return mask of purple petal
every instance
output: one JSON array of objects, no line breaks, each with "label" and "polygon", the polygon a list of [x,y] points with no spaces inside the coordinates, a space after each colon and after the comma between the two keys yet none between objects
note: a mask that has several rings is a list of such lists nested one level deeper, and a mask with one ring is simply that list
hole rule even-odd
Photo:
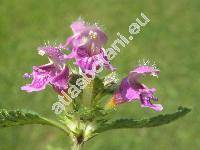
[{"label": "purple petal", "polygon": [[148,107],[156,111],[162,111],[163,110],[163,106],[160,104],[153,104],[150,103],[146,104],[141,104],[141,107]]},{"label": "purple petal", "polygon": [[76,62],[76,66],[77,64],[81,69],[84,72],[82,73],[86,73],[93,76],[94,75],[95,75],[98,69],[103,66],[108,69],[114,71],[115,69],[110,63],[109,61],[105,59],[104,54],[102,51],[101,53],[90,57],[86,56],[85,57],[83,52],[82,56],[83,56],[82,58],[80,53],[78,58],[77,56]]},{"label": "purple petal", "polygon": [[57,69],[56,68],[53,64],[48,64],[46,65],[45,65],[37,67],[33,67],[33,79],[32,83],[21,87],[21,90],[24,90],[28,92],[39,91],[44,90],[47,85],[50,81],[53,76],[54,76]]},{"label": "purple petal", "polygon": [[71,28],[74,34],[78,33],[85,29],[86,27],[85,22],[82,20],[78,20],[80,21],[76,21],[71,24]]},{"label": "purple petal", "polygon": [[114,97],[114,102],[115,104],[119,104],[127,102],[136,100],[140,100],[141,104],[141,107],[148,107],[153,109],[157,111],[161,111],[163,109],[162,105],[158,104],[152,104],[151,102],[152,100],[156,101],[158,100],[155,96],[154,98],[154,94],[156,90],[155,88],[149,88],[145,85],[139,82],[139,80],[138,80],[141,75],[146,74],[157,75],[159,72],[159,70],[152,68],[154,67],[145,66],[141,66],[130,72],[128,77],[122,80],[118,90],[115,92]]},{"label": "purple petal", "polygon": [[55,87],[53,88],[56,88],[60,90],[66,90],[68,87],[69,74],[69,70],[66,66],[56,77],[51,80],[51,84]]},{"label": "purple petal", "polygon": [[150,101],[152,100],[157,101],[158,99],[153,95],[155,91],[155,88],[150,89],[146,88],[147,89],[144,89],[140,91],[141,93],[140,95],[141,107],[148,107],[154,109],[156,111],[162,111],[163,108],[162,105],[158,104],[154,104]]},{"label": "purple petal", "polygon": [[139,78],[140,76],[149,74],[153,76],[157,76],[159,74],[159,70],[154,68],[155,67],[149,66],[140,66],[138,67],[129,73],[128,78],[130,82],[134,82],[138,80],[139,80]]},{"label": "purple petal", "polygon": [[46,45],[46,46],[39,47],[38,49],[38,53],[41,55],[46,55],[55,63],[62,65],[65,63],[65,58],[64,60],[65,54],[61,51],[61,47],[55,47],[50,45]]},{"label": "purple petal", "polygon": [[105,34],[100,28],[95,25],[89,25],[87,24],[83,21],[77,21],[73,23],[72,23],[71,27],[74,34],[74,35],[68,38],[66,44],[72,51],[72,49],[79,50],[80,48],[83,49],[87,49],[88,53],[88,55],[92,55],[91,56],[99,53],[99,48],[100,50],[105,43],[106,43],[107,39],[107,38]]}]

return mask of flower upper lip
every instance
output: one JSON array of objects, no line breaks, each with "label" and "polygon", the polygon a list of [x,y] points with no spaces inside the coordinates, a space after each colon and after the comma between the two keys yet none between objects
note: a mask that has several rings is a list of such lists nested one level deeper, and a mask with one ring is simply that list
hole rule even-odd
[{"label": "flower upper lip", "polygon": [[149,66],[140,66],[138,67],[129,73],[128,77],[128,81],[131,83],[135,83],[139,82],[140,77],[143,76],[150,75],[154,77],[158,77],[159,72],[160,72],[159,70],[154,68],[155,67]]},{"label": "flower upper lip", "polygon": [[97,50],[103,47],[107,40],[107,38],[105,34],[100,28],[95,25],[91,25],[87,24],[82,20],[78,21],[77,21],[73,23],[72,23],[71,27],[74,34],[70,37],[68,39],[66,43],[66,46],[71,49],[77,49],[85,47],[86,49],[90,51]]}]

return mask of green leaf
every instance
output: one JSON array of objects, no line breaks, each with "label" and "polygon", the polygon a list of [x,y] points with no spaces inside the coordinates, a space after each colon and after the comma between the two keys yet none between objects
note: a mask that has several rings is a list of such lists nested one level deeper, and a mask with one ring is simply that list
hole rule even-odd
[{"label": "green leaf", "polygon": [[93,82],[93,96],[96,96],[99,92],[103,90],[104,88],[103,82],[100,78],[96,77]]},{"label": "green leaf", "polygon": [[104,89],[103,81],[100,78],[96,77],[95,76],[94,80],[91,81],[83,90],[82,96],[83,102],[85,105],[86,106],[95,106],[97,104],[98,100],[102,98]]},{"label": "green leaf", "polygon": [[93,81],[92,97],[93,102],[94,102],[98,101],[101,97],[103,90],[104,92],[104,87],[103,82],[100,78],[96,77]]},{"label": "green leaf", "polygon": [[167,124],[174,121],[179,118],[184,116],[192,110],[190,109],[185,107],[181,107],[180,105],[177,112],[171,114],[159,115],[154,117],[142,119],[120,119],[105,123],[101,124],[96,130],[97,133],[103,132],[109,130],[115,129],[130,128],[136,128],[153,127],[162,125]]},{"label": "green leaf", "polygon": [[48,125],[51,126],[58,128],[68,133],[68,130],[61,124],[57,123],[57,122],[46,118],[42,116],[37,113],[29,111],[21,110],[12,110],[0,109],[0,127],[7,127],[23,125],[34,124]]}]

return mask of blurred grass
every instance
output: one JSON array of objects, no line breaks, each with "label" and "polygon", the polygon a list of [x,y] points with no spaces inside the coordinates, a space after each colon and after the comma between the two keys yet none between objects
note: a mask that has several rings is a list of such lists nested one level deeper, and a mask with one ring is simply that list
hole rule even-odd
[{"label": "blurred grass", "polygon": [[[82,16],[86,21],[98,22],[103,26],[109,38],[108,47],[116,37],[117,32],[128,36],[128,27],[136,18],[140,16],[140,12],[144,12],[151,20],[149,24],[143,28],[139,35],[125,48],[121,49],[121,52],[112,63],[117,67],[122,76],[132,69],[137,63],[139,59],[146,58],[156,61],[161,73],[158,80],[148,81],[148,85],[155,86],[158,90],[157,94],[160,99],[160,103],[164,104],[164,113],[175,111],[176,107],[180,105],[191,107],[194,110],[189,115],[169,125],[163,126],[157,128],[109,131],[91,140],[87,145],[89,150],[102,149],[108,150],[110,149],[129,150],[134,149],[175,150],[200,149],[199,125],[200,121],[198,105],[200,105],[199,96],[200,85],[199,70],[200,56],[199,47],[200,29],[199,12],[200,4],[199,0],[178,0],[174,1],[154,0],[150,1],[146,0],[75,0],[59,0],[55,1],[51,0],[42,0],[38,1],[32,0],[14,0],[10,1],[4,0],[0,0],[0,104],[0,108],[25,108],[40,112],[49,116],[55,116],[51,110],[51,104],[57,100],[56,94],[52,93],[50,88],[42,92],[29,94],[20,91],[20,86],[26,83],[22,76],[24,72],[31,72],[31,65],[37,65],[45,63],[46,59],[37,55],[36,50],[37,46],[48,40],[55,41],[64,42],[71,33],[69,26],[71,22]],[[68,149],[69,143],[69,139],[65,137],[64,133],[52,128],[43,126],[28,126],[24,127],[20,127],[0,129],[0,150],[9,150],[13,149],[18,150],[44,150],[53,150]],[[138,118],[158,114],[150,110],[145,109],[141,109],[138,103],[123,104],[116,113],[115,117],[119,116],[134,117]]]}]

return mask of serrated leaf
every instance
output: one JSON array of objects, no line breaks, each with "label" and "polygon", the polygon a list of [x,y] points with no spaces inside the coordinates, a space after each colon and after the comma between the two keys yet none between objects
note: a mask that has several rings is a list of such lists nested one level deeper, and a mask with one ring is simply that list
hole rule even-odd
[{"label": "serrated leaf", "polygon": [[179,107],[177,112],[171,114],[159,115],[154,117],[142,119],[120,119],[109,122],[102,124],[97,128],[96,132],[100,133],[105,131],[114,129],[131,128],[136,128],[153,127],[162,125],[167,124],[174,121],[179,118],[184,116],[191,111],[191,109],[184,107]]},{"label": "serrated leaf", "polygon": [[34,124],[48,125],[51,126],[58,128],[68,133],[68,131],[63,125],[56,122],[52,120],[46,118],[42,116],[35,112],[28,111],[22,110],[12,110],[0,109],[0,127],[7,127],[23,125]]}]

